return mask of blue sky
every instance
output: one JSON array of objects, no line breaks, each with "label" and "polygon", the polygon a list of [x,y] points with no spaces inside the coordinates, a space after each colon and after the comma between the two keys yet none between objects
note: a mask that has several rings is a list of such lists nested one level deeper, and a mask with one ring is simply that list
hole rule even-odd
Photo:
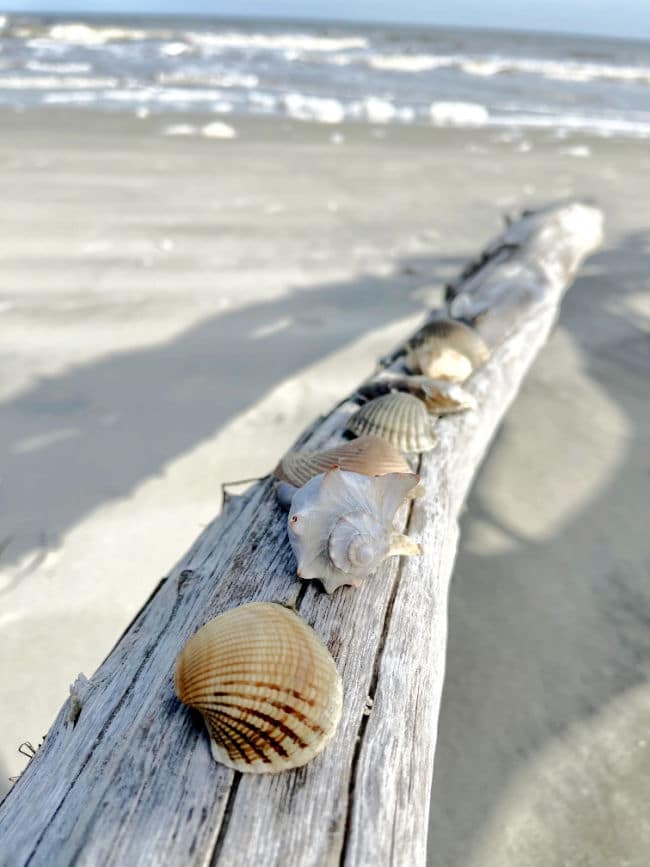
[{"label": "blue sky", "polygon": [[9,0],[7,7],[15,11],[156,13],[194,13],[218,15],[254,15],[268,17],[289,17],[373,21],[418,22],[435,24],[553,31],[636,37],[650,39],[650,0],[544,0],[537,2],[522,0],[457,0],[443,3],[426,0],[274,0],[251,0],[247,2],[204,0]]}]

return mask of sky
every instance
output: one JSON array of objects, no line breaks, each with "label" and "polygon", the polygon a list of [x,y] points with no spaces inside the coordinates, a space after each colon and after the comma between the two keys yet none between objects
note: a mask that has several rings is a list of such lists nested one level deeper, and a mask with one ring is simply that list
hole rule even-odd
[{"label": "sky", "polygon": [[247,0],[135,0],[8,0],[5,7],[16,12],[52,12],[194,14],[299,18],[416,23],[425,23],[444,26],[491,27],[501,29],[557,31],[650,39],[650,0],[498,0],[455,0],[443,3],[432,0]]}]

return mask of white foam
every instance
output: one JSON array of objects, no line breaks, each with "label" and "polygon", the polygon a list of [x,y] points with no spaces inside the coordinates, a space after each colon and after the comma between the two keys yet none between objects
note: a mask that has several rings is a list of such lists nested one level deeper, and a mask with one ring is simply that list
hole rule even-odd
[{"label": "white foam", "polygon": [[277,106],[277,98],[273,94],[257,91],[253,91],[248,94],[248,101],[259,109],[265,112],[271,112]]},{"label": "white foam", "polygon": [[147,38],[148,34],[143,30],[109,27],[95,27],[81,23],[69,23],[67,24],[58,24],[51,27],[49,31],[49,37],[57,42],[61,42],[78,45],[102,45],[109,41],[140,40]]},{"label": "white foam", "polygon": [[192,50],[190,46],[183,42],[176,41],[163,44],[159,49],[160,53],[165,56],[176,57],[191,51]]},{"label": "white foam", "polygon": [[229,73],[204,73],[197,69],[186,69],[186,70],[170,73],[161,73],[158,77],[158,81],[164,85],[168,84],[196,86],[211,86],[227,88],[238,88],[251,89],[257,87],[260,79],[254,74],[244,74],[235,72]]},{"label": "white foam", "polygon": [[548,79],[575,82],[585,82],[598,79],[607,80],[615,80],[650,84],[650,67],[641,65],[637,66],[534,58],[521,58],[496,55],[490,56],[411,54],[373,54],[362,59],[369,66],[375,69],[408,73],[417,73],[447,67],[455,67],[470,75],[486,77],[519,73],[541,76]]},{"label": "white foam", "polygon": [[19,90],[41,90],[68,89],[73,90],[82,89],[111,88],[117,86],[117,80],[110,78],[73,77],[53,76],[14,76],[0,77],[0,89]]},{"label": "white foam", "polygon": [[301,33],[268,34],[260,33],[231,32],[211,33],[188,32],[185,37],[195,44],[203,47],[221,49],[236,48],[278,51],[317,52],[325,52],[336,51],[367,47],[367,39],[363,37],[333,37],[317,36]]},{"label": "white foam", "polygon": [[224,139],[232,139],[237,137],[236,129],[222,122],[216,121],[203,126],[201,130],[201,134],[206,137]]},{"label": "white foam", "polygon": [[430,118],[435,125],[444,126],[484,126],[490,119],[488,110],[482,105],[477,103],[446,101],[440,101],[430,104]]},{"label": "white foam", "polygon": [[96,93],[85,91],[78,91],[74,92],[50,92],[43,96],[43,104],[60,105],[75,104],[80,105],[89,104],[97,101],[98,97]]},{"label": "white foam", "polygon": [[375,54],[366,58],[367,65],[373,68],[387,71],[410,72],[414,73],[428,71],[437,68],[451,65],[454,62],[452,57],[432,55],[379,55]]},{"label": "white foam", "polygon": [[591,154],[591,149],[587,146],[575,146],[564,149],[563,148],[560,152],[565,155],[581,158],[588,158]]},{"label": "white foam", "polygon": [[198,132],[197,127],[190,124],[176,124],[165,127],[163,131],[163,135],[176,136],[187,136],[195,134]]},{"label": "white foam", "polygon": [[284,105],[289,116],[301,120],[311,120],[326,123],[341,123],[345,118],[345,111],[343,106],[337,99],[307,96],[297,93],[291,93],[284,96]]},{"label": "white foam", "polygon": [[25,63],[25,68],[31,71],[49,73],[60,75],[82,74],[91,71],[92,67],[90,63],[65,63],[45,62],[33,60]]},{"label": "white foam", "polygon": [[389,122],[395,118],[397,113],[394,105],[389,101],[375,97],[369,97],[363,102],[364,113],[369,121],[379,123],[385,123]]}]

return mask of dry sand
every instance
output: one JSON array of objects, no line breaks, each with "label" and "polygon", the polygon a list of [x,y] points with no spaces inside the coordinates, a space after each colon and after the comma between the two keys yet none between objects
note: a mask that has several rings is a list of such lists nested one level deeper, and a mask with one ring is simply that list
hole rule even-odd
[{"label": "dry sand", "polygon": [[650,845],[650,761],[646,738],[650,718],[648,570],[648,325],[650,321],[650,155],[644,142],[471,131],[321,126],[285,122],[237,121],[235,140],[162,135],[175,120],[42,111],[1,116],[0,309],[0,788],[25,765],[16,748],[25,739],[38,744],[78,672],[92,673],[162,575],[219,509],[221,481],[265,473],[308,421],[346,393],[440,296],[440,285],[495,232],[502,212],[568,195],[594,194],[607,212],[605,249],[590,261],[566,301],[560,324],[509,416],[484,466],[468,507],[450,604],[449,656],[431,817],[430,864],[439,867],[524,867],[528,865],[641,865]]}]

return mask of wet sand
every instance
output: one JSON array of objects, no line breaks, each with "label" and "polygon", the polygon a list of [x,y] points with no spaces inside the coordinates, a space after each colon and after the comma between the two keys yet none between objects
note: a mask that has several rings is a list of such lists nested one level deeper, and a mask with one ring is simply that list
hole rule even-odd
[{"label": "wet sand", "polygon": [[593,195],[606,210],[607,238],[566,299],[560,323],[493,446],[468,505],[450,603],[449,654],[432,807],[429,863],[438,867],[509,865],[637,865],[650,844],[647,730],[650,719],[648,600],[648,380],[650,155],[644,142],[499,132],[315,125],[275,121],[237,121],[235,140],[163,135],[174,119],[43,111],[2,115],[0,249],[0,548],[0,775],[3,781],[25,765],[16,748],[25,739],[37,745],[79,671],[90,675],[163,574],[219,509],[221,482],[266,473],[309,420],[343,396],[439,297],[442,285],[497,229],[503,212],[568,195]]}]

